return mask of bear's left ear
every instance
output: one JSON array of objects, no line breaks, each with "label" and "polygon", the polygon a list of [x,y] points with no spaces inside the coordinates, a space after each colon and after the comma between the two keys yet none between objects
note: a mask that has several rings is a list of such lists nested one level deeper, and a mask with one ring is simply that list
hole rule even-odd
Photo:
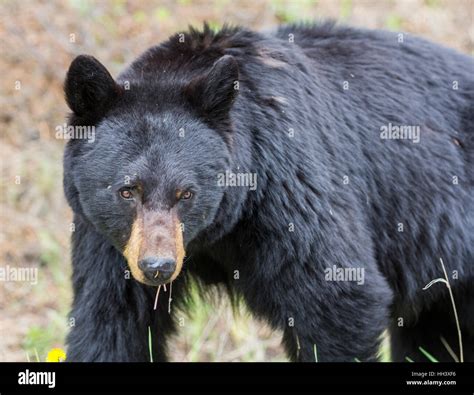
[{"label": "bear's left ear", "polygon": [[239,75],[238,64],[232,55],[224,55],[216,61],[208,73],[192,81],[187,91],[188,96],[191,103],[208,121],[217,121],[226,119],[234,101],[238,93],[238,81]]},{"label": "bear's left ear", "polygon": [[64,88],[67,103],[72,111],[78,116],[90,118],[97,116],[103,115],[120,92],[120,88],[105,67],[98,60],[91,56],[85,55],[80,55],[75,58],[71,64],[66,77]]}]

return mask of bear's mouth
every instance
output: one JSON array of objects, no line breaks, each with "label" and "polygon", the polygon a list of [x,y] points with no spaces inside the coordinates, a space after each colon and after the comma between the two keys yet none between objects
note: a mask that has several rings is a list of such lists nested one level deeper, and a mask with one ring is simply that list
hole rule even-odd
[{"label": "bear's mouth", "polygon": [[131,227],[129,239],[124,249],[123,254],[127,261],[133,277],[138,281],[146,285],[157,286],[169,283],[176,279],[181,271],[185,254],[182,230],[182,225],[179,220],[175,210],[166,211],[162,210],[157,211],[141,208],[137,211],[137,215]]}]

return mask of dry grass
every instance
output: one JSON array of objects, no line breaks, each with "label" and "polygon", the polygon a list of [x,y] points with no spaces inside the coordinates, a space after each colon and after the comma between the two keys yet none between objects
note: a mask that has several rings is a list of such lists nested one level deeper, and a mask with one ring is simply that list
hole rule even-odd
[{"label": "dry grass", "polygon": [[[468,53],[473,53],[474,32],[471,0],[353,1],[289,1],[281,0],[203,1],[189,0],[150,2],[126,1],[108,1],[94,2],[77,0],[61,1],[57,0],[16,2],[12,0],[0,2],[1,93],[0,104],[0,166],[1,170],[0,219],[0,265],[39,268],[39,281],[37,285],[4,282],[0,284],[0,360],[25,361],[27,350],[31,357],[36,349],[42,359],[51,346],[62,346],[67,328],[66,316],[70,302],[69,224],[71,215],[62,194],[61,156],[64,142],[54,139],[54,127],[63,123],[67,109],[63,101],[62,82],[69,63],[78,53],[90,53],[100,59],[115,74],[128,62],[148,47],[161,41],[173,32],[185,29],[188,24],[200,25],[205,19],[216,26],[226,22],[262,29],[293,20],[331,17],[356,25],[413,32]],[[243,318],[235,320],[224,302],[216,307],[198,303],[193,319],[187,318],[182,333],[173,345],[173,360],[229,361],[240,360],[284,360],[278,336],[243,313]]]}]

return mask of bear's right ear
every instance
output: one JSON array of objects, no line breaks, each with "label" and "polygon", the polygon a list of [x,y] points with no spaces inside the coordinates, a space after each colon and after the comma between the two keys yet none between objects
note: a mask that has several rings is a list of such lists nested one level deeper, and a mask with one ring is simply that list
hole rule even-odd
[{"label": "bear's right ear", "polygon": [[110,106],[117,97],[120,92],[120,88],[107,70],[98,60],[91,56],[85,55],[80,55],[75,58],[71,64],[67,74],[64,86],[65,96],[69,107],[77,116],[84,117],[92,117],[103,114]]}]

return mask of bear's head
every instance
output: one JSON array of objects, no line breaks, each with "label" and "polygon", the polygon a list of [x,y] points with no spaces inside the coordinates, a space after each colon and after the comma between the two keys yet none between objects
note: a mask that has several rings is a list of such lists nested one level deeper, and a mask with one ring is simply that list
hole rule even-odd
[{"label": "bear's head", "polygon": [[[238,79],[238,67],[234,58],[228,55],[220,57],[209,65],[187,73],[183,70],[168,76],[159,65],[143,74],[139,62],[133,65],[115,81],[105,67],[93,57],[81,55],[72,62],[65,81],[65,97],[72,112],[68,128],[71,138],[66,148],[64,166],[64,180],[66,196],[73,210],[91,224],[123,254],[135,279],[149,285],[158,285],[172,281],[180,274],[187,244],[212,224],[224,195],[224,190],[217,182],[217,176],[229,167],[231,152],[231,127],[229,113],[237,93],[235,83]],[[82,139],[84,128],[88,128],[90,139]]]}]

